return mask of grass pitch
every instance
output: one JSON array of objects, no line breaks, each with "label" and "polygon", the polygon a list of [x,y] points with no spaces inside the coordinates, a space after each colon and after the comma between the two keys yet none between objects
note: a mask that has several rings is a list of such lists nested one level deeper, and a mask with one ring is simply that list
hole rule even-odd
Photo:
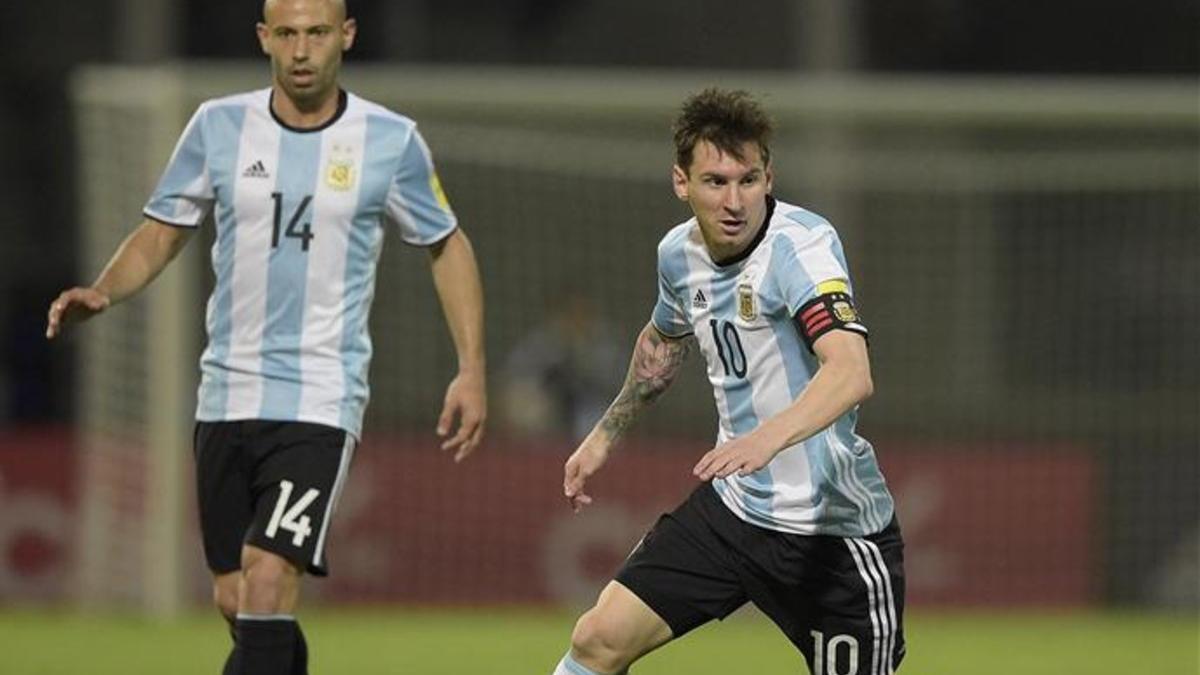
[{"label": "grass pitch", "polygon": [[[905,624],[910,649],[900,672],[906,675],[1123,675],[1140,672],[1161,675],[1197,675],[1200,671],[1200,620],[1196,616],[1012,612],[1005,614],[911,612]],[[382,609],[315,609],[301,615],[312,653],[311,672],[315,675],[469,675],[536,675],[549,673],[566,648],[574,614],[507,609],[457,610]],[[131,617],[9,610],[0,613],[0,673],[7,675],[128,675],[133,672],[160,675],[218,675],[230,642],[223,624],[214,613],[164,623]],[[772,624],[751,614],[707,626],[643,659],[634,669],[636,675],[805,673],[803,661]]]}]

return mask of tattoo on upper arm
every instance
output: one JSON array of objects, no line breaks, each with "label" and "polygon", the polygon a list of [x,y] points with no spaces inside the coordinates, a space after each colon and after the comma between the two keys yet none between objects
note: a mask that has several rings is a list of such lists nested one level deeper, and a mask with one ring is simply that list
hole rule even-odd
[{"label": "tattoo on upper arm", "polygon": [[691,341],[687,339],[673,339],[662,336],[657,330],[651,328],[643,332],[640,337],[632,360],[630,374],[627,380],[631,379],[646,393],[659,393],[667,388],[676,375],[690,348]]},{"label": "tattoo on upper arm", "polygon": [[599,423],[612,440],[621,436],[644,408],[655,400],[670,386],[695,343],[692,337],[678,339],[665,337],[649,325],[639,336],[626,379],[620,392]]}]

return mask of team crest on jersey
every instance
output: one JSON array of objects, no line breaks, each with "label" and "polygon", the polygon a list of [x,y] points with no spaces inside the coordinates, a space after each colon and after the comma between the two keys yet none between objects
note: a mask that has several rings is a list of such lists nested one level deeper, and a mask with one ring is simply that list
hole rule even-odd
[{"label": "team crest on jersey", "polygon": [[763,273],[761,265],[757,260],[752,260],[747,263],[746,267],[739,277],[736,288],[737,296],[737,308],[739,318],[747,322],[754,321],[758,316],[758,309],[755,289],[759,286]]},{"label": "team crest on jersey", "polygon": [[747,283],[738,284],[737,290],[738,302],[738,314],[740,318],[746,321],[753,321],[757,316],[757,310],[753,285]]},{"label": "team crest on jersey", "polygon": [[355,170],[352,150],[335,145],[331,150],[325,173],[326,183],[331,189],[339,191],[346,191],[352,188],[355,180]]},{"label": "team crest on jersey", "polygon": [[326,178],[328,186],[334,190],[343,191],[349,190],[352,186],[354,181],[354,168],[352,163],[348,162],[340,162],[332,159],[328,164]]}]

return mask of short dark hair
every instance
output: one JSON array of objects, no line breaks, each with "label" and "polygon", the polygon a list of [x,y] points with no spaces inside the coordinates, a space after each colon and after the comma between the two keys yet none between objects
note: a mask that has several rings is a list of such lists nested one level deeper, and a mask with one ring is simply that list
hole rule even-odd
[{"label": "short dark hair", "polygon": [[677,164],[686,171],[692,162],[694,147],[701,141],[708,141],[721,151],[743,162],[742,145],[747,142],[754,142],[759,146],[764,165],[769,165],[770,155],[768,144],[773,130],[773,123],[761,106],[748,92],[741,90],[724,90],[714,87],[710,87],[688,98],[684,103],[673,127]]}]

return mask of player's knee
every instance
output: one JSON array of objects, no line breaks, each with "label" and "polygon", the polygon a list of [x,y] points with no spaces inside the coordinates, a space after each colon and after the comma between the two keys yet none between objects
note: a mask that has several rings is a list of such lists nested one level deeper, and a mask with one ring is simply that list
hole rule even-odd
[{"label": "player's knee", "polygon": [[636,647],[629,641],[618,623],[609,619],[594,609],[580,617],[573,631],[571,641],[573,654],[587,666],[605,673],[619,672],[636,658]]},{"label": "player's knee", "polygon": [[231,624],[235,622],[238,609],[238,586],[240,573],[235,572],[215,576],[213,580],[213,600],[215,605],[225,619]]},{"label": "player's knee", "polygon": [[288,611],[298,587],[300,573],[293,564],[281,557],[269,553],[244,557],[242,570],[245,593],[243,611],[266,613]]},{"label": "player's knee", "polygon": [[213,597],[214,603],[218,610],[226,620],[231,623],[235,622],[238,609],[238,601],[236,585],[229,589],[227,584],[213,583]]}]

